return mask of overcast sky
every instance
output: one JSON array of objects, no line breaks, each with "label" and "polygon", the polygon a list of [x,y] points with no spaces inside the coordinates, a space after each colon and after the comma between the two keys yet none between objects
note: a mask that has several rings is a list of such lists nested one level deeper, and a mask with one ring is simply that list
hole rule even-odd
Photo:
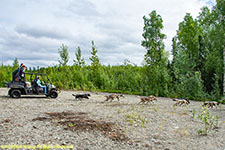
[{"label": "overcast sky", "polygon": [[73,64],[72,60],[75,59],[75,51],[78,46],[81,46],[82,55],[87,63],[90,63],[91,41],[93,40],[98,50],[98,54],[101,64],[108,65],[115,65],[122,64],[126,58],[136,64],[141,65],[146,51],[141,45],[143,29],[143,16],[148,14],[154,10],[163,18],[164,32],[168,38],[164,41],[167,51],[171,51],[171,41],[176,32],[178,25],[183,19],[186,13],[190,13],[194,17],[199,16],[200,8],[210,3],[205,0],[0,0],[0,61],[4,64],[12,64],[16,56],[21,64],[21,62],[25,63],[28,67],[37,66],[43,67],[48,66],[57,65],[59,57],[58,48],[63,44],[67,45],[70,56],[69,66]]}]

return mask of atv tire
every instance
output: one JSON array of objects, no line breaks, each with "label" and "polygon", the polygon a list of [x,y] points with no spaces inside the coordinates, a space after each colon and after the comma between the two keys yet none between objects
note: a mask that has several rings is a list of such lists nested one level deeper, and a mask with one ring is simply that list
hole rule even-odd
[{"label": "atv tire", "polygon": [[21,94],[21,91],[17,89],[15,89],[10,92],[10,96],[13,98],[20,98]]},{"label": "atv tire", "polygon": [[51,91],[49,96],[52,98],[57,98],[58,94],[59,93],[55,90],[53,90]]}]

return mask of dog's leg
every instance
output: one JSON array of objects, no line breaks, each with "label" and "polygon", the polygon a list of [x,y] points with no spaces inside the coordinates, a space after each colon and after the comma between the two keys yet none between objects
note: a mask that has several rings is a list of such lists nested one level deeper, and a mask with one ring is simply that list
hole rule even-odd
[{"label": "dog's leg", "polygon": [[182,100],[179,104],[179,106],[183,106],[184,102]]},{"label": "dog's leg", "polygon": [[145,104],[148,105],[149,101],[145,101]]},{"label": "dog's leg", "polygon": [[153,99],[150,100],[151,104],[154,104]]},{"label": "dog's leg", "polygon": [[144,102],[144,101],[141,97],[139,104],[143,104]]},{"label": "dog's leg", "polygon": [[119,103],[120,99],[119,101],[119,95],[116,97]]},{"label": "dog's leg", "polygon": [[109,100],[109,96],[105,96],[106,98],[104,102],[108,101]]},{"label": "dog's leg", "polygon": [[217,109],[217,105],[215,104],[216,109]]},{"label": "dog's leg", "polygon": [[178,104],[178,102],[177,102],[172,106],[177,106]]},{"label": "dog's leg", "polygon": [[208,108],[211,108],[211,105],[212,104],[208,103]]},{"label": "dog's leg", "polygon": [[112,102],[113,101],[115,97],[111,97],[111,101],[109,102]]}]

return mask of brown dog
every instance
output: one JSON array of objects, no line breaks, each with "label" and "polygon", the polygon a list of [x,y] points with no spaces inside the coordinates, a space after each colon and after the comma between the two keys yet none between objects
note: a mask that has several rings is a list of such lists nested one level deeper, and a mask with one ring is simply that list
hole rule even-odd
[{"label": "brown dog", "polygon": [[150,96],[152,100],[153,101],[157,101],[157,98],[155,96],[151,95]]},{"label": "brown dog", "polygon": [[149,102],[153,103],[153,101],[157,101],[157,98],[155,96],[149,95],[151,96],[143,97],[138,96],[139,99],[140,97],[140,102],[137,104],[148,104]]},{"label": "brown dog", "polygon": [[219,103],[214,101],[211,101],[207,102],[203,101],[202,106],[208,106],[208,108],[213,108],[215,105],[216,109],[218,104],[219,106]]},{"label": "brown dog", "polygon": [[188,100],[184,99],[180,99],[172,98],[174,99],[172,100],[177,102],[172,106],[176,106],[187,105],[190,103]]},{"label": "brown dog", "polygon": [[120,97],[124,97],[124,95],[120,94],[112,94],[104,96],[106,97],[106,98],[105,102],[106,101],[110,100],[111,103],[116,97],[119,102],[120,98]]}]

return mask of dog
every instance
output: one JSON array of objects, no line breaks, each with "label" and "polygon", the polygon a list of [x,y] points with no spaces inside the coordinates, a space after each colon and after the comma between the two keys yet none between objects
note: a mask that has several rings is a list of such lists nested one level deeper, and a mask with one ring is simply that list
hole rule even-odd
[{"label": "dog", "polygon": [[216,109],[219,104],[218,102],[212,101],[207,102],[203,101],[202,106],[208,106],[208,108],[213,108],[215,105]]},{"label": "dog", "polygon": [[182,99],[184,98],[180,99],[174,98],[172,100],[177,102],[172,106],[178,106],[191,104],[189,103],[191,102],[187,99]]},{"label": "dog", "polygon": [[153,103],[153,101],[157,101],[157,98],[155,96],[149,95],[151,96],[143,97],[138,96],[139,99],[140,97],[140,102],[137,104],[148,104],[149,102]]},{"label": "dog", "polygon": [[74,96],[76,100],[79,99],[80,100],[84,98],[89,99],[89,98],[91,95],[86,93],[84,94],[72,94],[72,96]]},{"label": "dog", "polygon": [[119,103],[120,100],[120,97],[123,97],[124,99],[124,95],[120,94],[111,94],[109,95],[104,96],[106,97],[106,98],[104,102],[105,102],[109,100],[110,100],[111,103],[116,97]]},{"label": "dog", "polygon": [[158,101],[156,97],[152,95],[150,95],[150,96],[153,102],[154,101]]}]

